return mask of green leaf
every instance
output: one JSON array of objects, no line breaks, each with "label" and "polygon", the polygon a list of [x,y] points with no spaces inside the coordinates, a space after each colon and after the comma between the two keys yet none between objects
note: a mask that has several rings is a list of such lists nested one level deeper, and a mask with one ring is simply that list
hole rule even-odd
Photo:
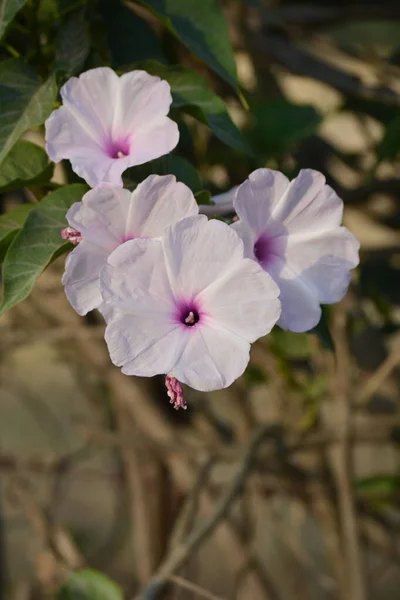
[{"label": "green leaf", "polygon": [[150,73],[166,80],[170,85],[173,98],[173,108],[189,108],[192,115],[209,126],[215,135],[224,143],[236,149],[246,153],[251,153],[251,150],[240,131],[233,122],[227,111],[224,101],[211,90],[206,79],[195,71],[179,65],[169,66],[162,65],[154,61],[145,61],[140,66]]},{"label": "green leaf", "polygon": [[5,33],[6,29],[13,19],[18,11],[23,7],[27,0],[0,0],[0,39],[2,38],[4,33]]},{"label": "green leaf", "polygon": [[13,239],[16,234],[22,226],[31,210],[37,206],[34,204],[23,204],[25,205],[17,206],[4,214],[0,215],[0,263],[3,260],[7,250]]},{"label": "green leaf", "polygon": [[26,141],[20,140],[12,148],[1,165],[0,172],[0,192],[4,192],[34,185],[46,183],[51,179],[55,165],[49,162],[46,152],[40,147],[30,142]]},{"label": "green leaf", "polygon": [[112,66],[116,67],[149,59],[153,59],[163,63],[168,62],[163,52],[160,40],[145,20],[142,19],[120,2],[115,2],[115,0],[103,0],[101,6],[101,10],[104,17],[107,30],[109,47],[111,55]]},{"label": "green leaf", "polygon": [[196,200],[199,205],[212,205],[211,198],[211,193],[207,190],[202,190],[195,193],[195,198]]},{"label": "green leaf", "polygon": [[326,307],[322,307],[322,313],[321,318],[317,326],[308,332],[309,333],[317,335],[321,342],[324,347],[331,352],[335,352],[335,348],[334,344],[333,339],[330,332],[328,316]]},{"label": "green leaf", "polygon": [[400,475],[388,475],[376,475],[360,479],[356,481],[356,489],[361,495],[370,497],[377,496],[381,497],[388,496],[398,493],[400,490]]},{"label": "green leaf", "polygon": [[311,106],[296,105],[284,100],[279,100],[261,103],[255,108],[252,121],[248,133],[253,146],[257,149],[258,153],[265,157],[273,157],[281,155],[302,140],[315,132],[322,119],[321,115]]},{"label": "green leaf", "polygon": [[91,569],[85,569],[71,574],[57,594],[57,600],[123,600],[123,594],[121,588],[113,581],[103,574]]},{"label": "green leaf", "polygon": [[202,181],[197,171],[194,166],[190,164],[187,160],[179,156],[170,154],[140,166],[131,168],[126,171],[124,176],[130,181],[137,184],[141,182],[149,176],[153,174],[164,175],[170,174],[175,175],[176,179],[184,183],[195,193],[203,189]]},{"label": "green leaf", "polygon": [[56,45],[55,70],[70,76],[80,72],[88,56],[90,49],[90,41],[88,25],[84,17],[84,11],[82,10],[76,13],[60,26],[57,34]]},{"label": "green leaf", "polygon": [[54,253],[60,249],[63,245],[68,246],[61,237],[61,230],[68,225],[65,216],[67,211],[74,202],[80,201],[83,195],[88,189],[87,185],[79,184],[71,184],[63,187],[47,195],[38,206],[31,210],[22,228],[16,236],[8,249],[3,265],[3,292],[2,303],[0,307],[0,315],[28,296],[32,289],[36,280],[51,260]]},{"label": "green leaf", "polygon": [[400,153],[400,115],[388,123],[383,137],[377,147],[377,159],[379,162],[385,160],[395,160]]},{"label": "green leaf", "polygon": [[49,115],[53,107],[57,92],[57,88],[53,77],[43,83],[39,81],[34,71],[20,59],[10,59],[0,63],[0,164],[22,134],[28,129],[42,124]]},{"label": "green leaf", "polygon": [[228,26],[217,0],[137,0],[142,4],[150,9],[192,52],[200,58],[212,69],[233,86],[237,85],[236,67],[232,48],[229,38]]}]

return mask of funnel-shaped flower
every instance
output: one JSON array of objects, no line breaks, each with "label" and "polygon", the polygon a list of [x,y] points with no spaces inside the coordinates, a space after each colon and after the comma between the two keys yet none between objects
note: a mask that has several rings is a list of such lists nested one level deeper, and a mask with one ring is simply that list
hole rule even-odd
[{"label": "funnel-shaped flower", "polygon": [[269,332],[279,317],[278,288],[270,276],[255,262],[243,257],[243,244],[234,231],[223,222],[197,216],[187,218],[168,228],[161,240],[140,239],[127,242],[112,253],[101,273],[101,288],[106,306],[111,306],[113,310],[105,335],[112,361],[127,375],[149,376],[165,374],[200,391],[207,391],[227,387],[242,374],[248,363],[250,343]]},{"label": "funnel-shaped flower", "polygon": [[152,174],[131,193],[127,189],[99,187],[86,193],[81,202],[75,203],[67,213],[68,224],[75,230],[75,236],[79,241],[78,245],[68,256],[62,282],[68,299],[78,314],[83,315],[89,311],[100,306],[102,302],[99,286],[99,273],[111,252],[128,240],[140,237],[156,237],[162,235],[166,227],[184,218],[198,213],[198,206],[190,189],[182,183],[177,181],[173,175],[160,176]]},{"label": "funnel-shaped flower", "polygon": [[237,190],[234,201],[234,208],[241,219],[232,226],[244,242],[246,256],[253,258],[272,276],[279,287],[282,312],[278,325],[285,329],[300,332],[309,330],[318,324],[321,314],[320,304],[336,303],[346,294],[351,277],[350,270],[358,264],[359,241],[351,232],[340,225],[342,220],[343,204],[332,188],[326,185],[324,175],[312,170],[304,170],[291,182],[280,172],[267,169],[258,169]]},{"label": "funnel-shaped flower", "polygon": [[172,100],[169,83],[140,70],[132,71],[119,77],[113,70],[107,67],[100,67],[81,74],[79,78],[73,77],[62,87],[60,93],[64,104],[52,113],[46,122],[46,148],[51,159],[56,162],[69,158],[74,171],[92,187],[101,184],[122,186],[122,174],[128,167],[139,165],[169,153],[178,144],[179,134],[176,123],[167,117]]}]

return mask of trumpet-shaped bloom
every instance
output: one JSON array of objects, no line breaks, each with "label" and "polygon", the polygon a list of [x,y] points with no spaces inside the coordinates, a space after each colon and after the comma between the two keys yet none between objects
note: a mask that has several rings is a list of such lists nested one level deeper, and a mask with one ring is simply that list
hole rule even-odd
[{"label": "trumpet-shaped bloom", "polygon": [[51,159],[56,162],[65,159],[70,159],[73,170],[92,187],[101,184],[122,186],[122,174],[128,167],[139,165],[169,153],[178,144],[179,134],[176,123],[167,117],[172,100],[169,83],[140,70],[129,72],[120,77],[109,67],[101,67],[87,71],[77,78],[73,77],[62,87],[60,93],[64,104],[52,113],[46,122],[46,148]]},{"label": "trumpet-shaped bloom", "polygon": [[[86,193],[81,201],[73,204],[66,215],[70,227],[63,231],[62,235],[78,242],[77,246],[67,257],[63,282],[68,299],[78,314],[83,315],[92,309],[100,307],[102,300],[99,285],[99,274],[109,255],[120,245],[131,239],[162,236],[165,228],[181,219],[198,213],[198,206],[190,189],[182,183],[176,181],[173,175],[160,176],[152,174],[131,193],[127,189],[99,187]],[[107,319],[108,311],[104,310],[104,315]]]},{"label": "trumpet-shaped bloom", "polygon": [[244,242],[246,256],[253,258],[271,275],[279,287],[282,312],[278,324],[283,328],[298,332],[310,330],[319,323],[321,312],[320,304],[336,303],[346,294],[351,276],[350,270],[358,264],[359,241],[351,232],[341,225],[343,209],[343,204],[332,188],[326,185],[324,175],[312,170],[304,170],[291,182],[280,172],[267,169],[258,169],[237,190],[234,201],[234,207],[241,220],[231,225]]},{"label": "trumpet-shaped bloom", "polygon": [[269,332],[277,320],[280,312],[279,291],[271,277],[255,262],[243,257],[243,244],[234,231],[223,222],[198,216],[187,218],[168,228],[161,239],[140,239],[127,242],[112,253],[101,273],[101,287],[106,306],[112,306],[113,313],[106,329],[105,337],[112,361],[127,375],[149,376],[168,373],[167,386],[175,406],[184,406],[184,399],[177,388],[180,381],[203,392],[226,387],[242,374],[248,364],[250,343]]}]

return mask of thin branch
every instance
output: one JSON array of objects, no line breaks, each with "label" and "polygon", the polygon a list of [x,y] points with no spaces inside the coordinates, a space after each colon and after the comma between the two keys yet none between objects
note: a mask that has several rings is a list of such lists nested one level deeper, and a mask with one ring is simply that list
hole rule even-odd
[{"label": "thin branch", "polygon": [[241,464],[232,482],[216,506],[214,513],[188,537],[185,543],[176,547],[160,567],[158,571],[152,578],[142,593],[137,596],[137,600],[146,600],[157,597],[157,592],[162,590],[170,577],[172,575],[183,567],[199,548],[208,538],[221,521],[226,517],[231,507],[238,497],[246,479],[250,471],[255,454],[267,435],[270,435],[271,430],[270,426],[262,426],[254,434],[249,443]]},{"label": "thin branch", "polygon": [[341,525],[341,532],[345,557],[347,596],[353,600],[366,600],[366,590],[358,532],[357,520],[352,485],[352,472],[353,462],[351,442],[352,431],[351,416],[351,410],[349,398],[349,371],[350,359],[346,335],[346,313],[342,304],[335,312],[334,325],[334,338],[336,353],[336,367],[334,375],[334,397],[335,403],[333,416],[337,419],[336,430],[340,440],[336,446],[331,448],[330,455],[333,475],[338,495],[339,513]]},{"label": "thin branch", "polygon": [[179,576],[171,575],[168,580],[182,588],[192,592],[197,595],[208,600],[223,600],[223,598],[217,596],[206,590],[200,586],[189,581]]}]

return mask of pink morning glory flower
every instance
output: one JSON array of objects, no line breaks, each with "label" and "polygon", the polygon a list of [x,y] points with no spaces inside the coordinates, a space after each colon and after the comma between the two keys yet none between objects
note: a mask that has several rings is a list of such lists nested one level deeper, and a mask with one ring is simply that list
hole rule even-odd
[{"label": "pink morning glory flower", "polygon": [[308,331],[317,325],[321,316],[321,304],[337,303],[346,294],[351,278],[350,270],[358,264],[359,241],[349,230],[341,226],[343,204],[332,188],[326,185],[324,175],[311,169],[304,170],[291,182],[280,172],[267,169],[258,169],[238,188],[234,201],[234,207],[240,220],[231,225],[244,242],[246,256],[253,258],[271,275],[279,287],[282,311],[278,326],[297,332]]},{"label": "pink morning glory flower", "polygon": [[70,159],[73,170],[92,187],[101,184],[116,186],[122,186],[122,173],[129,167],[142,164],[169,153],[178,144],[179,134],[176,123],[167,117],[172,100],[169,83],[140,70],[131,71],[119,77],[113,70],[107,67],[101,67],[87,71],[77,78],[73,77],[62,87],[60,93],[64,104],[52,113],[46,122],[46,149],[51,159],[56,162],[65,159]]},{"label": "pink morning glory flower", "polygon": [[107,325],[105,336],[112,361],[127,375],[148,376],[168,374],[166,383],[169,395],[176,408],[185,406],[180,382],[202,391],[208,391],[227,387],[244,372],[249,360],[250,343],[269,332],[279,317],[280,307],[278,288],[270,276],[254,261],[243,257],[243,243],[233,230],[223,222],[215,220],[208,221],[204,215],[184,219],[168,228],[161,239],[138,239],[125,243],[112,253],[101,273],[101,289],[106,305],[113,307],[113,314]]},{"label": "pink morning glory flower", "polygon": [[98,187],[86,193],[81,202],[74,203],[66,215],[69,226],[62,233],[64,238],[78,244],[66,259],[65,272],[62,280],[67,297],[80,316],[101,305],[102,301],[99,285],[99,274],[109,255],[119,246],[129,239],[155,237],[162,235],[166,227],[184,218],[198,213],[198,206],[190,189],[182,183],[177,181],[173,175],[160,176],[152,174],[132,192],[121,188]]}]

